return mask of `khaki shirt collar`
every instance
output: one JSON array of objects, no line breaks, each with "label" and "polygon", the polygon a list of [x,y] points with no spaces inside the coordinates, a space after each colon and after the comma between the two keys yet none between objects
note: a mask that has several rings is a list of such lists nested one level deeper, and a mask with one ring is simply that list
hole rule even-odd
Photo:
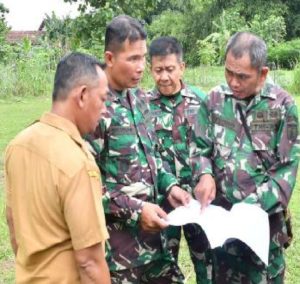
[{"label": "khaki shirt collar", "polygon": [[66,133],[78,144],[82,147],[84,147],[84,142],[81,136],[77,127],[69,120],[53,113],[51,112],[45,112],[41,117],[39,121],[42,123],[47,124],[51,126],[61,130]]}]

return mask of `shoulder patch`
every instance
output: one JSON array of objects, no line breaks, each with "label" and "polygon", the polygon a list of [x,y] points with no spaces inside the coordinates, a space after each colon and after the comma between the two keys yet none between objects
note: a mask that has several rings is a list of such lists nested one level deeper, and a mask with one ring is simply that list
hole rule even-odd
[{"label": "shoulder patch", "polygon": [[88,174],[91,178],[95,178],[99,179],[99,173],[97,171],[93,170],[88,170]]}]

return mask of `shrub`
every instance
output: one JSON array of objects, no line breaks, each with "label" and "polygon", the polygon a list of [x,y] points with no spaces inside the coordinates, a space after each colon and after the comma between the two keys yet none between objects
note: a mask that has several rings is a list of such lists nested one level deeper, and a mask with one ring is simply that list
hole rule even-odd
[{"label": "shrub", "polygon": [[291,87],[291,92],[296,95],[300,95],[300,64],[298,63],[295,68],[293,72],[293,79]]},{"label": "shrub", "polygon": [[197,42],[198,48],[198,52],[199,60],[200,64],[209,65],[213,65],[215,62],[216,64],[217,54],[214,44],[205,39],[203,40],[198,40]]},{"label": "shrub", "polygon": [[262,17],[264,16],[255,15],[251,22],[249,24],[249,30],[254,33],[260,36],[264,39],[268,46],[273,46],[283,41],[284,38],[286,34],[286,27],[283,16],[270,15],[266,18]]},{"label": "shrub", "polygon": [[0,82],[0,97],[17,96],[38,96],[47,95],[51,92],[53,79],[53,74],[58,61],[62,55],[59,49],[51,48],[44,46],[31,46],[30,40],[24,40],[22,44],[16,46],[12,46],[12,51],[10,52],[9,61],[5,64],[0,64],[0,71],[2,75]]},{"label": "shrub", "polygon": [[298,62],[300,58],[300,39],[290,41],[282,43],[281,43],[273,47],[269,48],[268,57],[268,61],[271,63],[275,63],[275,64],[278,68],[282,68],[293,69],[296,65]]}]

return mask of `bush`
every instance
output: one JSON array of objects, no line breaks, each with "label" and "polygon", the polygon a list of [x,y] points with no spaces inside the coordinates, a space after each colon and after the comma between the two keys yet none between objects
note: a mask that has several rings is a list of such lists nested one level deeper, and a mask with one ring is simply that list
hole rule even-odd
[{"label": "bush", "polygon": [[300,64],[298,63],[295,68],[293,72],[293,79],[291,87],[291,92],[296,95],[300,95]]},{"label": "bush", "polygon": [[270,15],[266,17],[268,18],[262,17],[264,16],[255,15],[251,22],[249,24],[249,30],[254,33],[262,37],[269,47],[274,46],[283,41],[284,38],[286,34],[286,27],[283,16]]},{"label": "bush", "polygon": [[217,57],[217,53],[213,44],[205,39],[203,40],[198,40],[197,42],[198,48],[198,52],[199,60],[200,64],[207,65],[214,65],[212,64],[216,63]]},{"label": "bush", "polygon": [[271,63],[275,63],[276,67],[278,68],[282,68],[293,69],[296,65],[298,62],[300,58],[300,39],[290,41],[282,43],[281,43],[273,47],[269,48],[268,61]]},{"label": "bush", "polygon": [[49,95],[52,89],[54,71],[58,61],[62,55],[59,49],[51,48],[51,49],[47,46],[31,46],[30,40],[24,40],[22,44],[15,46],[11,46],[11,52],[7,55],[8,61],[4,64],[0,64],[0,71],[2,75],[0,82],[0,97],[4,97],[15,96],[19,97],[27,95],[38,96]]}]

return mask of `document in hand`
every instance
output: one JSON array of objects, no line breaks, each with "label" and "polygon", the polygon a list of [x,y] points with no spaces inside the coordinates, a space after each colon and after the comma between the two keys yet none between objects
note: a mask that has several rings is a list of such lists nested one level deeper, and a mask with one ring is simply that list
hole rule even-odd
[{"label": "document in hand", "polygon": [[228,211],[220,206],[210,205],[202,212],[200,203],[193,199],[188,206],[180,206],[168,214],[167,220],[169,225],[178,226],[190,223],[196,223],[200,225],[205,232],[211,247],[214,248],[222,245],[232,239],[238,239],[242,241],[253,250],[254,253],[268,266],[269,241],[270,243],[269,221],[268,214],[258,206],[244,203],[240,203],[233,205],[232,209]]}]

